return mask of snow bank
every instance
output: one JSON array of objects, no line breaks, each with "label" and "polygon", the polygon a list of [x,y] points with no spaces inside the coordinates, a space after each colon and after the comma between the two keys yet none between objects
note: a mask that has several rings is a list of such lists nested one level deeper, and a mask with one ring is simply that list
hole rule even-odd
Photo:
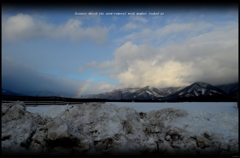
[{"label": "snow bank", "polygon": [[[237,104],[236,102],[184,102],[180,103],[164,102],[159,103],[139,102],[112,102],[111,104],[117,105],[121,107],[125,106],[134,108],[136,111],[141,112],[149,112],[153,110],[159,110],[167,108],[171,108],[182,109],[187,111],[190,113],[193,111],[200,111],[216,113],[221,112],[228,113],[236,115],[238,115],[238,110],[236,110]],[[105,103],[108,104],[110,103]]]},{"label": "snow bank", "polygon": [[60,114],[61,113],[67,110],[69,107],[68,105],[57,105],[59,106],[51,105],[53,106],[49,106],[47,110],[42,113],[42,114],[53,118]]},{"label": "snow bank", "polygon": [[25,103],[17,102],[10,104],[2,104],[2,151],[5,153],[23,153],[55,155],[87,156],[90,155],[107,155],[112,156],[124,154],[160,156],[167,155],[201,155],[199,156],[214,155],[216,156],[225,155],[233,156],[238,154],[238,115],[234,115],[227,113],[214,113],[199,111],[188,111],[181,109],[169,108],[147,112],[138,112],[132,108],[128,107],[121,107],[111,104],[90,103],[86,104],[66,106],[50,106],[48,110],[41,114],[33,113],[26,111]]}]

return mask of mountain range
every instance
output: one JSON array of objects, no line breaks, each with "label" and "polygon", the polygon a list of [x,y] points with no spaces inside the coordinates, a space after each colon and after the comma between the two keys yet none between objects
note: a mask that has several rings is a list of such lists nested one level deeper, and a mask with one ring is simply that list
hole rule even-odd
[{"label": "mountain range", "polygon": [[[237,98],[239,97],[238,88],[238,83],[234,83],[214,86],[210,84],[202,82],[197,82],[185,87],[174,87],[160,88],[148,86],[141,88],[127,88],[114,90],[110,92],[101,93],[97,94],[93,94],[82,96],[82,98],[93,98],[113,100],[178,100],[184,98],[200,98],[207,97],[230,98]],[[10,90],[2,89],[2,95],[14,95],[21,96],[25,95],[32,96],[63,96],[56,93],[49,91],[37,91],[22,93],[16,93]]]},{"label": "mountain range", "polygon": [[113,90],[114,91],[104,93],[87,95],[83,96],[83,98],[104,98],[112,100],[120,100],[124,99],[129,100],[127,99],[138,100],[164,100],[162,99],[171,100],[176,100],[181,98],[194,97],[217,97],[238,98],[238,83],[227,84],[223,85],[218,85],[214,86],[207,83],[201,82],[196,82],[186,87],[176,87],[160,88],[148,86],[141,88],[129,88]]}]

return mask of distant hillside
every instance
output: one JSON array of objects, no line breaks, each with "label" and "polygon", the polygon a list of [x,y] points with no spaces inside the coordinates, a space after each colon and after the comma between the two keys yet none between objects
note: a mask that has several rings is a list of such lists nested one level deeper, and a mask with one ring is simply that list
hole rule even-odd
[{"label": "distant hillside", "polygon": [[179,98],[196,97],[228,97],[228,94],[226,92],[219,88],[211,85],[207,83],[200,82],[196,82],[189,86],[188,86],[177,92],[168,96],[167,99],[172,100],[181,99]]},{"label": "distant hillside", "polygon": [[3,89],[2,90],[2,95],[22,95],[24,94],[17,93],[9,90]]},{"label": "distant hillside", "polygon": [[184,87],[176,87],[162,88],[158,88],[147,86],[146,87],[140,88],[129,88],[114,90],[110,92],[103,93],[97,94],[87,95],[83,97],[86,98],[98,98],[115,99],[156,99],[160,98],[165,97],[173,93],[182,89]]},{"label": "distant hillside", "polygon": [[231,84],[217,85],[216,87],[220,88],[221,89],[227,93],[232,96],[237,97],[239,96],[238,89],[238,83],[233,83]]},{"label": "distant hillside", "polygon": [[176,100],[180,98],[197,97],[221,97],[230,98],[238,96],[238,83],[214,86],[207,83],[201,82],[196,82],[191,85],[186,87],[176,87],[160,88],[148,86],[141,88],[129,88],[113,90],[113,91],[104,93],[87,95],[83,96],[83,98],[104,98],[112,100],[130,99],[135,100],[167,100]]}]

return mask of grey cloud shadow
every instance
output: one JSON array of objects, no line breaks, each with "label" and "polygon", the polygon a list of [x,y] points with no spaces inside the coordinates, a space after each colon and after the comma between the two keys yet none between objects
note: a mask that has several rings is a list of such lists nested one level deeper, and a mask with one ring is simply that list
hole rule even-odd
[{"label": "grey cloud shadow", "polygon": [[32,68],[18,62],[17,61],[10,58],[3,58],[2,61],[2,88],[8,89],[19,93],[23,92],[36,91],[40,91],[47,90],[56,93],[61,93],[64,95],[68,96],[72,96],[76,95],[78,89],[77,85],[81,86],[81,83],[53,76],[42,74]]}]

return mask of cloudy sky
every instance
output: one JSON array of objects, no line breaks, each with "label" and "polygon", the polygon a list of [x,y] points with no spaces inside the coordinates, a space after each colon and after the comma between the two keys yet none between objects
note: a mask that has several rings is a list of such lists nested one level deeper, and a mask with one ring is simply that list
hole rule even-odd
[{"label": "cloudy sky", "polygon": [[[109,91],[119,88],[153,86],[157,87],[186,86],[198,81],[209,83],[214,85],[231,83],[238,81],[238,8],[234,6],[207,7],[207,6],[184,7],[158,6],[132,8],[116,7],[81,7],[77,6],[67,7],[17,7],[13,5],[8,5],[2,7],[2,88],[8,89],[17,92],[38,91],[45,90],[68,95],[72,97],[78,97],[82,95]],[[106,13],[133,13],[136,15],[107,15]],[[98,15],[79,15],[79,13],[88,13],[90,12],[97,13]],[[159,13],[159,15],[149,15],[149,12]],[[137,15],[135,13],[147,13],[147,15]],[[101,11],[104,15],[99,15]]]}]

